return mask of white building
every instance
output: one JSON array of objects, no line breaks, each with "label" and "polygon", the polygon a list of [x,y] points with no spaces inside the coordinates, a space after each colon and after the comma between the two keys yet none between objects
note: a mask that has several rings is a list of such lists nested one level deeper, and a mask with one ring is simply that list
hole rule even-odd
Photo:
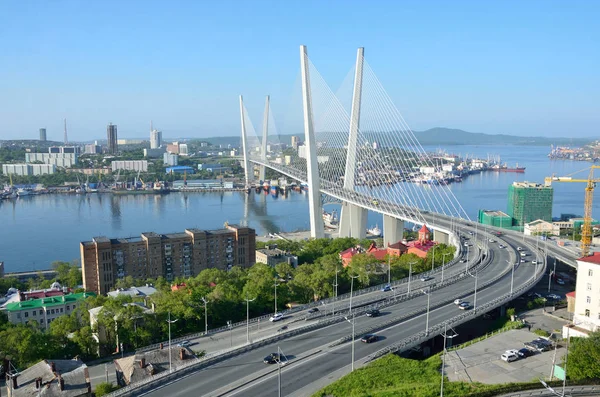
[{"label": "white building", "polygon": [[39,162],[37,161],[42,162],[46,164],[51,164],[60,167],[68,168],[73,166],[77,164],[78,160],[78,153],[25,153],[25,163]]},{"label": "white building", "polygon": [[524,224],[524,234],[529,236],[543,234],[559,236],[560,234],[560,227],[553,223],[545,221],[540,219]]},{"label": "white building", "polygon": [[85,153],[88,154],[97,154],[102,153],[102,149],[101,146],[96,143],[94,144],[86,144],[85,147]]},{"label": "white building", "polygon": [[183,156],[187,156],[188,154],[188,145],[186,144],[179,144],[179,154]]},{"label": "white building", "polygon": [[161,148],[152,149],[144,148],[143,151],[144,153],[144,157],[151,158],[160,158],[166,152],[165,148],[159,147]]},{"label": "white building", "polygon": [[162,132],[157,130],[152,130],[150,136],[150,148],[152,149],[156,149],[162,146]]},{"label": "white building", "polygon": [[146,172],[148,169],[148,160],[126,160],[124,161],[112,161],[111,164],[112,171],[114,172],[120,169],[128,171],[141,171]]},{"label": "white building", "polygon": [[163,156],[163,163],[166,165],[170,166],[174,166],[178,165],[178,155],[176,154],[168,153],[164,153]]},{"label": "white building", "polygon": [[22,176],[54,174],[56,170],[56,165],[52,164],[3,164],[2,171],[4,175],[9,175],[9,174]]},{"label": "white building", "polygon": [[[587,336],[588,331],[596,331],[600,330],[600,252],[595,252],[593,255],[581,258],[577,260],[577,276],[575,296],[575,308],[572,325],[569,330],[569,336]],[[563,329],[563,336],[566,336],[567,325]]]}]

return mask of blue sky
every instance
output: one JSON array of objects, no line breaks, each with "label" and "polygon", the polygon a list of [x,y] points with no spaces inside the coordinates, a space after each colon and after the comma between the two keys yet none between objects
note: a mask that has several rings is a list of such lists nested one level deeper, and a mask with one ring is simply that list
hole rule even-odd
[{"label": "blue sky", "polygon": [[151,118],[166,137],[202,137],[239,134],[238,94],[243,94],[255,127],[259,128],[264,95],[271,94],[274,113],[284,114],[297,85],[299,73],[299,44],[307,45],[310,58],[335,92],[353,65],[357,47],[364,46],[366,58],[411,127],[417,131],[438,126],[466,129],[474,132],[556,136],[598,136],[600,121],[600,1],[332,1],[149,1],[12,1],[0,2],[0,139],[37,138],[39,127],[47,127],[49,139],[62,140],[62,118],[68,118],[70,140],[104,139],[108,121],[118,125],[120,138],[147,136]]}]

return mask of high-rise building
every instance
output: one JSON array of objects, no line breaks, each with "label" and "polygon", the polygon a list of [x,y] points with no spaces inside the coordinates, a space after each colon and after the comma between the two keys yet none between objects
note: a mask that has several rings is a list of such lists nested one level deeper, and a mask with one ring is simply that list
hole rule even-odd
[{"label": "high-rise building", "polygon": [[187,156],[188,154],[188,145],[186,144],[179,144],[179,153],[180,155]]},{"label": "high-rise building", "polygon": [[299,144],[299,140],[297,136],[292,136],[291,139],[291,145],[293,149],[297,151],[298,149]]},{"label": "high-rise building", "polygon": [[104,294],[114,289],[117,280],[130,276],[136,279],[143,279],[163,277],[170,282],[179,277],[193,277],[206,268],[230,269],[234,266],[249,267],[255,263],[255,229],[233,225],[226,225],[225,229],[208,231],[196,229],[186,229],[183,233],[159,234],[152,232],[142,233],[141,237],[129,238],[118,238],[96,237],[89,241],[81,242],[80,247],[84,290]]},{"label": "high-rise building", "polygon": [[45,141],[47,140],[46,129],[47,128],[40,128],[39,131],[39,140],[41,141]]},{"label": "high-rise building", "polygon": [[156,149],[162,146],[162,132],[157,130],[152,130],[150,136],[150,148],[152,149]]},{"label": "high-rise building", "polygon": [[117,125],[112,125],[112,123],[108,123],[110,124],[107,127],[107,141],[108,153],[112,154],[116,154],[118,150]]},{"label": "high-rise building", "polygon": [[524,224],[540,219],[548,222],[552,222],[553,188],[550,186],[545,186],[541,184],[526,182],[515,182],[509,186],[508,197],[508,204],[507,213],[513,220],[513,226],[524,226]]}]

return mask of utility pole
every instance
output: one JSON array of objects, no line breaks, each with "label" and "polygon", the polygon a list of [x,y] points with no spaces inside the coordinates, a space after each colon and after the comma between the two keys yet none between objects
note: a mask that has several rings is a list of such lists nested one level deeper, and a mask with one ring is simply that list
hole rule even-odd
[{"label": "utility pole", "polygon": [[443,363],[441,371],[441,382],[440,397],[443,397],[444,383],[444,373],[445,363],[446,345],[447,345],[446,341],[447,337],[451,339],[459,335],[451,328],[454,333],[452,336],[447,335],[447,324],[445,324],[444,327],[444,333],[441,335],[444,337],[443,356]]},{"label": "utility pole", "polygon": [[443,256],[443,263],[441,277],[441,282],[445,281],[444,280],[444,274],[445,262],[445,258],[446,256],[452,254],[448,252],[449,253],[444,253]]},{"label": "utility pole", "polygon": [[349,306],[349,315],[352,311],[352,306],[353,288],[353,280],[356,278],[358,278],[358,274],[357,276],[350,276],[351,280],[351,292]]},{"label": "utility pole", "polygon": [[432,249],[432,269],[431,269],[433,273],[434,267],[434,262],[435,254],[435,250],[436,246],[434,245]]},{"label": "utility pole", "polygon": [[274,307],[275,311],[274,314],[277,314],[277,287],[279,284],[277,282],[277,278],[275,278],[274,289]]},{"label": "utility pole", "polygon": [[[510,292],[511,296],[513,293],[514,275],[514,271],[515,265],[513,261],[512,265],[511,276]],[[511,262],[510,260],[506,260],[507,263],[510,264],[511,264]]]},{"label": "utility pole", "polygon": [[356,316],[352,315],[352,321],[349,320],[347,316],[345,317],[344,317],[347,322],[351,324],[352,324],[352,333],[351,346],[352,344],[351,353],[351,372],[355,371],[354,370],[354,365],[355,349],[354,345],[355,345],[355,317]]},{"label": "utility pole", "polygon": [[422,290],[423,294],[427,295],[427,302],[426,321],[426,328],[425,326],[426,336],[430,335],[429,334],[429,315],[430,303],[431,287],[430,290],[428,292],[424,290]]},{"label": "utility pole", "polygon": [[388,285],[391,285],[391,255],[388,254]]},{"label": "utility pole", "polygon": [[407,298],[410,294],[410,288],[412,272],[412,266],[417,263],[416,261],[414,262],[410,262],[409,265],[409,275],[408,279],[407,294]]}]

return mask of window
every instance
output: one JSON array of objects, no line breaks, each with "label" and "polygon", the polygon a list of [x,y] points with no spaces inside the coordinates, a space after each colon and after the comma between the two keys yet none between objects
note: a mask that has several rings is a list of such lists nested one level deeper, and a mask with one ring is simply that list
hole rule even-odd
[{"label": "window", "polygon": [[35,317],[37,313],[34,309],[32,312],[33,317],[34,315]]},{"label": "window", "polygon": [[60,308],[60,313],[63,313],[64,311],[64,309],[62,308]]},{"label": "window", "polygon": [[591,298],[592,297],[588,296],[586,298],[586,303],[590,304],[591,302]]},{"label": "window", "polygon": [[44,323],[44,319],[40,319],[40,324],[43,325]]},{"label": "window", "polygon": [[593,275],[593,271],[594,270],[590,269],[588,271],[588,276],[592,277]]},{"label": "window", "polygon": [[70,305],[67,305],[66,308],[66,310],[70,310]]},{"label": "window", "polygon": [[21,313],[20,312],[16,314],[16,316],[19,320],[21,317]]},{"label": "window", "polygon": [[591,291],[592,289],[592,285],[591,283],[587,283],[586,287],[587,291]]},{"label": "window", "polygon": [[29,317],[29,313],[27,312],[25,312],[24,315],[25,318]]},{"label": "window", "polygon": [[39,315],[42,316],[43,315],[43,311],[41,308],[39,311]]},{"label": "window", "polygon": [[585,316],[588,317],[590,316],[590,311],[591,310],[587,309],[585,311]]}]

